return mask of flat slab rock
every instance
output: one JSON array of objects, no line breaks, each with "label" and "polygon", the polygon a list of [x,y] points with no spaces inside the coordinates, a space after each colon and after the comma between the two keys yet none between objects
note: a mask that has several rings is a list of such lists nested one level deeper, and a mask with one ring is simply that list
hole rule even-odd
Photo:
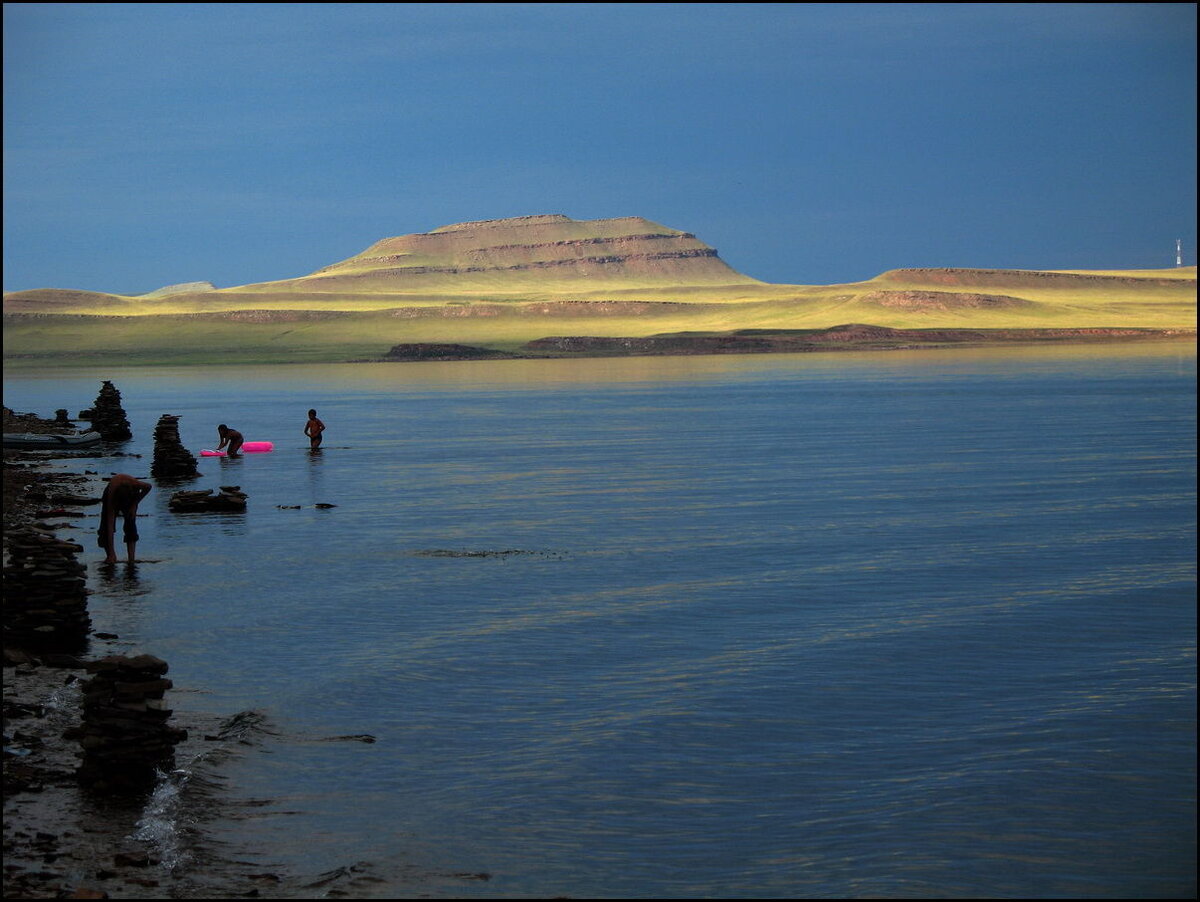
[{"label": "flat slab rock", "polygon": [[202,490],[179,491],[173,494],[168,503],[169,509],[176,512],[210,512],[243,511],[247,504],[247,495],[237,486],[222,486],[216,495],[212,489]]}]

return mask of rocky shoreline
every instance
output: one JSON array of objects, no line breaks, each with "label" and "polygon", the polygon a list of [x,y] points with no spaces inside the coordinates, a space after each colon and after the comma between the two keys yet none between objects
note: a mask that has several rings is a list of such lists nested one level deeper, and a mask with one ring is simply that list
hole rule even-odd
[{"label": "rocky shoreline", "polygon": [[[87,806],[79,804],[78,740],[69,737],[82,726],[82,708],[77,698],[88,677],[88,661],[116,636],[102,633],[84,636],[78,647],[66,649],[32,641],[11,626],[12,607],[27,594],[26,587],[11,585],[6,573],[3,696],[4,761],[3,768],[3,890],[5,898],[133,898],[158,893],[159,881],[148,874],[150,860],[144,850],[127,838],[135,811],[126,803],[114,802],[109,817],[81,817]],[[85,516],[72,501],[98,501],[88,496],[96,471],[72,472],[49,465],[62,459],[43,452],[5,451],[3,471],[5,559],[11,561],[21,537],[43,538],[56,544],[82,550],[68,531],[78,529],[68,518]],[[74,432],[73,424],[63,418],[48,420],[4,409],[4,432],[47,434]],[[41,571],[34,571],[33,580],[45,579]],[[60,540],[58,530],[71,537]],[[65,457],[83,456],[59,451]]]},{"label": "rocky shoreline", "polygon": [[492,359],[517,359],[793,353],[904,350],[1058,344],[1089,344],[1119,342],[1196,340],[1196,330],[1124,328],[962,329],[945,328],[907,329],[852,323],[821,329],[746,329],[716,333],[701,332],[669,333],[641,337],[551,336],[525,343],[515,352],[504,352],[489,348],[454,344],[403,344],[394,346],[384,357],[362,362],[411,362]]},{"label": "rocky shoreline", "polygon": [[[205,788],[214,768],[238,747],[252,746],[270,732],[257,712],[242,712],[231,718],[193,713],[182,724],[169,707],[169,663],[139,649],[131,638],[96,630],[87,607],[87,565],[75,557],[86,549],[95,556],[95,527],[105,478],[100,468],[142,471],[141,455],[119,451],[119,442],[130,436],[115,389],[105,381],[96,408],[80,415],[116,437],[95,451],[4,451],[3,846],[3,898],[228,898],[257,896],[286,883],[278,873],[255,873],[242,862],[227,861],[205,846],[202,823],[222,811],[222,801]],[[64,410],[53,421],[4,409],[4,433],[63,434],[77,431]],[[98,564],[103,581],[136,580],[136,567]],[[186,823],[174,810],[188,805]]]},{"label": "rocky shoreline", "polygon": [[[8,898],[148,898],[208,896],[182,890],[160,848],[137,835],[150,805],[156,772],[172,768],[174,743],[185,740],[190,730],[166,723],[173,712],[164,707],[167,662],[136,650],[115,634],[93,631],[87,611],[86,566],[74,557],[94,542],[94,530],[85,523],[98,515],[103,478],[97,470],[62,464],[66,459],[96,467],[132,456],[110,446],[97,452],[33,452],[5,450],[3,471],[5,564],[3,678],[3,897]],[[49,420],[4,409],[4,433],[64,434],[76,430],[65,416]],[[201,743],[215,728],[208,724],[186,724]],[[222,895],[255,895],[251,883]]]},{"label": "rocky shoreline", "polygon": [[[289,741],[274,730],[261,711],[244,711],[229,715],[193,710],[180,719],[168,706],[173,689],[168,663],[138,647],[136,639],[98,630],[85,606],[82,628],[75,605],[64,620],[71,625],[68,645],[44,641],[34,626],[15,616],[34,598],[58,598],[66,589],[86,595],[86,566],[74,559],[86,547],[95,559],[95,525],[104,477],[99,468],[131,469],[123,458],[141,458],[110,443],[96,451],[4,451],[3,507],[5,564],[3,677],[3,898],[160,899],[363,897],[381,882],[368,862],[357,862],[320,874],[296,873],[246,860],[257,857],[253,850],[226,850],[209,840],[209,823],[258,815],[272,800],[235,798],[222,793],[224,763],[269,742]],[[4,432],[48,434],[74,431],[74,424],[4,409]],[[404,879],[424,896],[436,884],[453,886],[489,879],[489,874],[409,871]],[[136,568],[123,564],[98,566],[102,583],[136,580]],[[299,737],[298,741],[376,742],[365,734]],[[48,548],[65,556],[63,566],[26,559]],[[221,498],[237,500],[237,487],[222,487]],[[148,462],[131,467],[138,474]]]}]

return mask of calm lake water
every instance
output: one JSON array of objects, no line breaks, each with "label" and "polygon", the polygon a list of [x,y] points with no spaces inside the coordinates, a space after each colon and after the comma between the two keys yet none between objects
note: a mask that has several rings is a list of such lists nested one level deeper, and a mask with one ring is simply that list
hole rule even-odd
[{"label": "calm lake water", "polygon": [[[105,573],[89,520],[78,521],[91,576],[93,628],[121,636],[92,650],[153,653],[169,661],[176,718],[201,724],[138,830],[196,891],[258,887],[264,896],[676,898],[920,897],[1191,897],[1195,895],[1196,359],[1193,344],[1163,346],[599,360],[66,371],[5,376],[5,405],[45,416],[90,407],[104,378],[120,389],[141,458],[74,461],[72,468],[148,476],[158,415],[179,414],[182,442],[198,457],[223,421],[277,450],[232,461],[205,457],[188,490],[238,484],[250,497],[246,514],[172,515],[163,484],[143,502],[139,553],[154,562]],[[311,406],[329,426],[323,452],[311,455],[302,431]]]}]

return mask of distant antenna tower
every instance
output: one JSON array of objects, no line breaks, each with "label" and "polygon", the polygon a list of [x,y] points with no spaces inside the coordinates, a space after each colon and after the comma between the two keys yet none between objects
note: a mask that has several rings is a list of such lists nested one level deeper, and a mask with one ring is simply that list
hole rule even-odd
[{"label": "distant antenna tower", "polygon": [[1181,239],[1177,239],[1176,258],[1176,266],[1182,266]]}]

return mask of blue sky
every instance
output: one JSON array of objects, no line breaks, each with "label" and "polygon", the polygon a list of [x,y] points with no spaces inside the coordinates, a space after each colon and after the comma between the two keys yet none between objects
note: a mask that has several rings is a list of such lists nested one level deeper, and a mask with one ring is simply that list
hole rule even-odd
[{"label": "blue sky", "polygon": [[770,282],[816,284],[857,281],[897,267],[1152,268],[1173,266],[1176,238],[1196,263],[1196,6],[1192,4],[5,4],[4,15],[4,290],[60,286],[136,295],[172,283],[207,280],[221,287],[299,276],[357,253],[377,240],[469,220],[554,212],[581,220],[636,215],[697,234],[737,270]]}]

